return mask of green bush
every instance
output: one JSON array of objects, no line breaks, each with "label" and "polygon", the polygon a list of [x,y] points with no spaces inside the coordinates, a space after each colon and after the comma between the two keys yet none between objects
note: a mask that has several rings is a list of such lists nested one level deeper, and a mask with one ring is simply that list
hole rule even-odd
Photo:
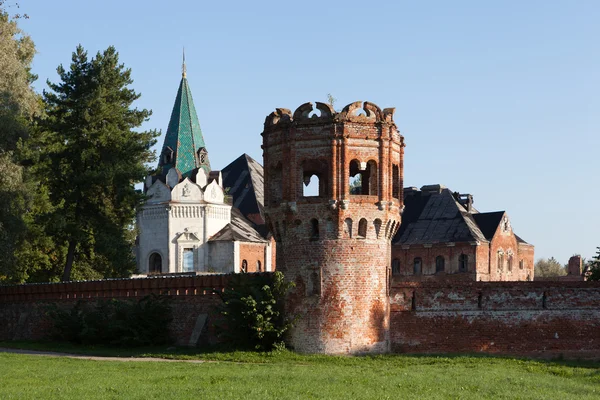
[{"label": "green bush", "polygon": [[283,303],[287,291],[294,286],[293,282],[285,282],[282,272],[276,272],[270,275],[238,275],[234,281],[232,287],[227,289],[220,295],[224,304],[221,312],[225,318],[225,324],[220,327],[220,336],[233,346],[242,349],[252,349],[267,351],[284,348],[283,340],[286,333],[293,325],[295,318],[285,317]]},{"label": "green bush", "polygon": [[64,310],[55,305],[48,312],[54,323],[53,335],[55,339],[84,344],[106,344],[122,346],[137,346],[160,345],[170,342],[168,330],[168,325],[172,319],[170,297],[151,295],[143,298],[138,301],[130,300],[125,301],[112,299],[91,304],[79,300],[71,310]]}]

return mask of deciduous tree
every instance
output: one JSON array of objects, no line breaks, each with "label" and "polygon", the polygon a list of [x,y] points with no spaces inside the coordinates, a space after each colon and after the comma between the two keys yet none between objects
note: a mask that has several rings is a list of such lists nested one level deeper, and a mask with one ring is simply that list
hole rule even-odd
[{"label": "deciduous tree", "polygon": [[535,277],[539,277],[543,278],[563,276],[567,274],[565,267],[558,262],[554,257],[547,259],[542,258],[536,261],[534,268]]}]

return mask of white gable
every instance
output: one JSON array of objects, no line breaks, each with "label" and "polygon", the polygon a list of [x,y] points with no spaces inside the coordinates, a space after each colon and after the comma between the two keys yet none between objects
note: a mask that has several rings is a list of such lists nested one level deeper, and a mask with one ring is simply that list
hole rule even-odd
[{"label": "white gable", "polygon": [[206,188],[204,194],[204,198],[206,202],[211,203],[215,203],[220,204],[224,203],[224,192],[221,186],[217,182],[213,180]]},{"label": "white gable", "polygon": [[203,196],[202,191],[199,186],[190,181],[187,177],[182,182],[176,185],[171,192],[172,200],[176,201],[185,202],[198,202],[202,200]]},{"label": "white gable", "polygon": [[166,185],[159,180],[156,180],[154,184],[150,187],[146,193],[149,199],[147,201],[148,204],[152,204],[170,201],[171,199],[171,194],[170,190],[166,186]]}]

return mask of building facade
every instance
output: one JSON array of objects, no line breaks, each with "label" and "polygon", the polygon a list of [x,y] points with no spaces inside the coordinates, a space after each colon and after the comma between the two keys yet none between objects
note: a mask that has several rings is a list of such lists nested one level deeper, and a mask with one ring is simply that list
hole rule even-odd
[{"label": "building facade", "polygon": [[395,277],[408,280],[448,280],[495,281],[533,281],[534,271],[534,247],[514,233],[509,217],[505,211],[483,213],[474,208],[472,195],[452,192],[442,185],[427,185],[419,189],[411,187],[404,190],[404,203],[403,222],[393,242],[392,249],[392,272]]},{"label": "building facade", "polygon": [[[137,249],[138,273],[144,274],[257,272],[273,270],[271,262],[273,251],[271,241],[256,230],[256,225],[235,208],[225,195],[224,178],[221,171],[212,171],[202,133],[184,69],[159,160],[157,171],[146,179],[144,189],[148,199],[137,215],[138,238]],[[260,169],[254,175],[263,175]]]}]

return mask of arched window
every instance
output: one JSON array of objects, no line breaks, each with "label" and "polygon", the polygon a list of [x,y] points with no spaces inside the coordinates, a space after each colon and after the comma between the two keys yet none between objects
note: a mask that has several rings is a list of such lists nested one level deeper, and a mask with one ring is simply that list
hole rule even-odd
[{"label": "arched window", "polygon": [[459,257],[459,272],[468,272],[468,256],[464,254],[461,254]]},{"label": "arched window", "polygon": [[436,260],[436,273],[443,272],[444,272],[445,268],[445,260],[443,256],[437,256],[435,262]]},{"label": "arched window", "polygon": [[400,263],[399,259],[395,258],[392,262],[392,275],[400,275]]},{"label": "arched window", "polygon": [[378,186],[377,163],[373,160],[366,162],[360,162],[357,160],[351,160],[349,167],[349,193],[353,195],[378,195]]},{"label": "arched window", "polygon": [[509,252],[507,256],[507,268],[509,272],[512,272],[513,262],[513,254]]},{"label": "arched window", "polygon": [[499,272],[502,272],[504,268],[504,252],[501,250],[499,250],[497,256],[497,268]]},{"label": "arched window", "polygon": [[155,252],[150,255],[149,260],[148,273],[151,274],[157,274],[162,272],[162,259],[161,255]]},{"label": "arched window", "polygon": [[310,290],[311,295],[320,295],[321,289],[321,283],[319,278],[319,274],[315,271],[310,274],[310,276],[311,292]]},{"label": "arched window", "polygon": [[192,248],[185,248],[183,249],[182,260],[182,272],[193,272],[194,270],[194,252]]},{"label": "arched window", "polygon": [[257,261],[256,264],[256,271],[258,272],[262,272],[262,268],[261,261]]},{"label": "arched window", "polygon": [[414,259],[413,271],[414,275],[421,275],[422,271],[422,259],[419,257],[418,257]]},{"label": "arched window", "polygon": [[328,163],[323,160],[304,160],[301,165],[302,173],[302,182],[303,186],[302,193],[303,197],[327,197],[327,187]]},{"label": "arched window", "polygon": [[317,219],[314,218],[310,220],[310,240],[318,240],[319,238],[319,223]]},{"label": "arched window", "polygon": [[524,269],[524,260],[520,260],[519,263],[519,269],[522,270]]},{"label": "arched window", "polygon": [[400,193],[400,187],[399,170],[399,166],[394,164],[392,168],[392,177],[393,181],[392,186],[392,194],[393,198],[399,199]]},{"label": "arched window", "polygon": [[271,182],[271,188],[269,192],[270,202],[273,207],[279,205],[282,199],[283,191],[282,168],[281,162],[279,162],[271,169],[269,178]]},{"label": "arched window", "polygon": [[361,218],[363,219],[360,219],[358,229],[358,236],[364,238],[366,238],[367,232],[367,221],[365,218]]},{"label": "arched window", "polygon": [[248,265],[247,260],[244,259],[241,264],[241,272],[243,273],[247,273],[248,271]]},{"label": "arched window", "polygon": [[375,219],[373,223],[375,231],[376,237],[379,240],[382,223],[381,219],[377,218],[378,219]]}]

